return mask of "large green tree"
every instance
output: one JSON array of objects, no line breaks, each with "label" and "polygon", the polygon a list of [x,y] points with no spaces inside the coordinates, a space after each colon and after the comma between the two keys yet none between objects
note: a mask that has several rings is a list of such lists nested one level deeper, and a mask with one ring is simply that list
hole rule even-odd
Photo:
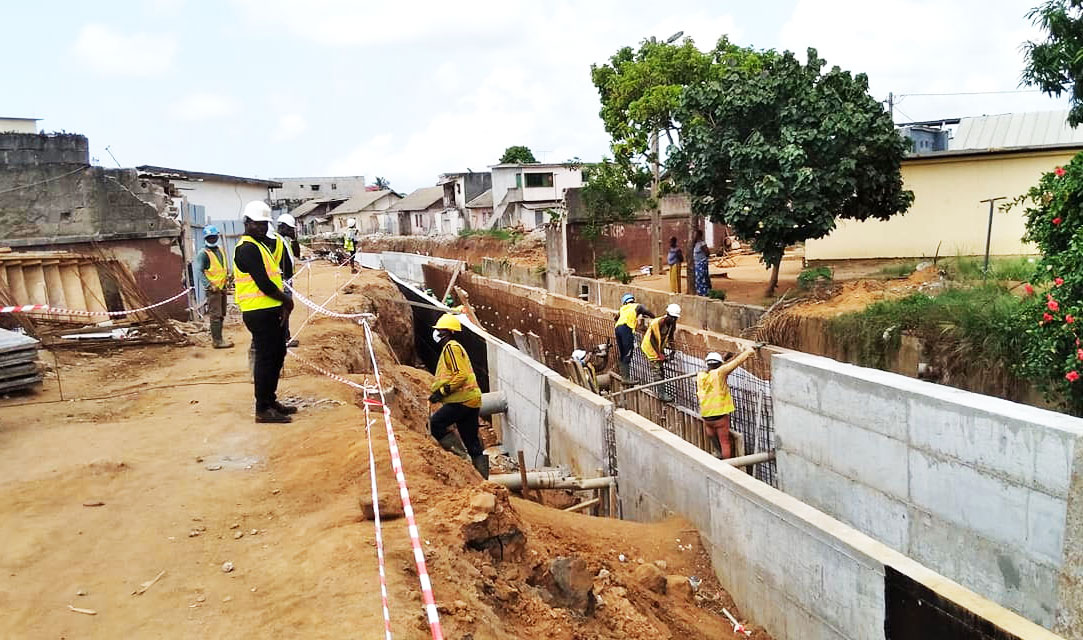
[{"label": "large green tree", "polygon": [[1083,0],[1050,0],[1029,11],[1028,17],[1045,32],[1045,39],[1038,42],[1031,41],[1024,44],[1024,50],[1027,63],[1023,73],[1024,84],[1037,87],[1047,93],[1058,97],[1065,93],[1069,95],[1071,106],[1068,121],[1073,127],[1083,121],[1083,86],[1078,82],[1083,76]]},{"label": "large green tree", "polygon": [[759,51],[722,42],[716,50],[717,77],[687,87],[674,114],[681,127],[680,146],[672,150],[667,163],[679,183],[692,197],[694,211],[731,227],[738,237],[748,242],[772,271],[767,295],[773,294],[784,249],[797,242],[825,236],[835,228],[837,219],[885,219],[908,210],[914,194],[903,189],[899,166],[909,144],[895,132],[891,118],[869,92],[865,74],[853,75],[836,67],[824,73],[824,63],[813,48],[808,50],[808,61],[803,65],[791,52]]},{"label": "large green tree", "polygon": [[519,164],[537,163],[538,162],[532,152],[527,146],[521,145],[514,145],[507,148],[499,161],[502,165],[510,163]]}]

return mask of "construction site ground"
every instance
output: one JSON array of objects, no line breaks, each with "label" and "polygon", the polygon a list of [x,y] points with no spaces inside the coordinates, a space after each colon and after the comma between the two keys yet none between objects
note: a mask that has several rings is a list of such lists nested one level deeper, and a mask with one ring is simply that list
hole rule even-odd
[{"label": "construction site ground", "polygon": [[[13,638],[286,637],[323,638],[384,637],[374,532],[360,505],[371,500],[363,414],[356,391],[288,358],[279,395],[305,405],[291,425],[255,424],[246,357],[248,337],[235,318],[226,333],[238,345],[232,350],[211,350],[200,335],[195,346],[122,348],[104,352],[57,351],[58,366],[39,393],[0,398],[0,610],[0,636]],[[343,312],[375,311],[375,330],[386,338],[375,345],[385,387],[394,387],[390,406],[446,638],[456,639],[553,638],[735,638],[721,608],[740,614],[719,587],[696,532],[681,520],[644,524],[567,513],[524,500],[482,480],[469,464],[441,450],[426,432],[429,374],[412,366],[412,321],[395,288],[381,271],[363,273],[327,306]],[[372,428],[383,525],[392,630],[397,638],[429,638],[413,556],[391,467],[383,422]],[[302,357],[357,382],[373,379],[361,327],[350,321],[319,316],[300,329],[308,313],[299,306],[292,323]],[[316,264],[298,283],[299,290],[322,302],[351,277],[347,270]],[[688,577],[703,580],[693,595]],[[752,638],[769,637],[756,628]]]}]

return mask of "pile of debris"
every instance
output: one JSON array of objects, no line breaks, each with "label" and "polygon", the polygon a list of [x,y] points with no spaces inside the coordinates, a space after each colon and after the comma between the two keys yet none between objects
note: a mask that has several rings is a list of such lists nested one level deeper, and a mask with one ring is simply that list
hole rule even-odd
[{"label": "pile of debris", "polygon": [[39,341],[16,332],[0,329],[0,391],[5,392],[25,389],[41,383],[42,377],[37,361]]}]

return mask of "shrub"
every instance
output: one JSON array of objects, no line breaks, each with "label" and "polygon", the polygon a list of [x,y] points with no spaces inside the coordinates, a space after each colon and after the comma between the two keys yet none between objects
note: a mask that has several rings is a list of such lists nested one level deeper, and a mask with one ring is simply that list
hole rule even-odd
[{"label": "shrub", "polygon": [[461,229],[458,235],[465,238],[472,237],[493,238],[505,242],[516,244],[524,235],[519,229],[500,229]]},{"label": "shrub", "polygon": [[833,279],[833,272],[831,268],[825,266],[821,266],[803,270],[797,277],[797,281],[800,287],[804,289],[809,288],[821,280],[829,282]]},{"label": "shrub", "polygon": [[723,301],[726,299],[726,292],[723,290],[712,289],[707,292],[707,297],[718,300]]},{"label": "shrub", "polygon": [[631,281],[632,278],[626,268],[625,258],[620,252],[614,251],[610,251],[605,253],[598,257],[595,267],[597,273],[600,277],[613,279],[625,284]]}]

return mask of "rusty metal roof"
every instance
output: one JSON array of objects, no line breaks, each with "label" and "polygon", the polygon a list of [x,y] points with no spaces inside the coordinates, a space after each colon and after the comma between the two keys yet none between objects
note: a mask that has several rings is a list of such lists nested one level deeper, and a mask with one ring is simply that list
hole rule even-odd
[{"label": "rusty metal roof", "polygon": [[954,151],[1033,147],[1063,146],[1077,144],[1083,147],[1083,127],[1073,129],[1067,123],[1067,110],[1004,114],[987,116],[961,118],[954,136],[950,142],[948,151]]}]

